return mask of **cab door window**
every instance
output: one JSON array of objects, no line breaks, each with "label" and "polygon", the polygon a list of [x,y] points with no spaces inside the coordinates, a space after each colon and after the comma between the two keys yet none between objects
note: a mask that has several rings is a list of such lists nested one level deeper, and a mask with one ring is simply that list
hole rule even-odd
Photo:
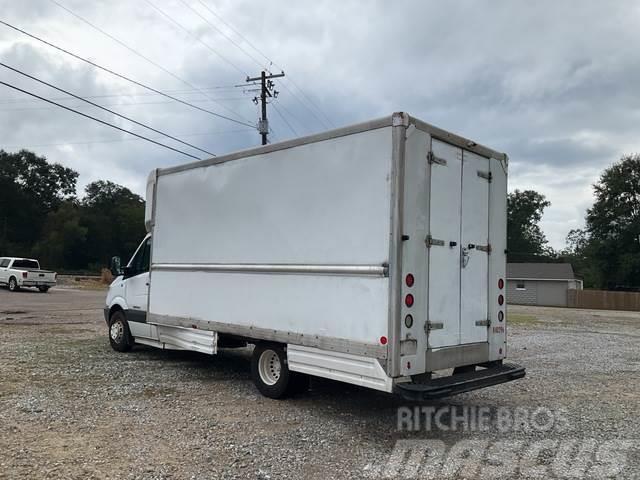
[{"label": "cab door window", "polygon": [[131,262],[132,276],[137,275],[148,272],[150,267],[151,240],[149,237],[144,243],[142,247],[138,250],[135,256]]}]

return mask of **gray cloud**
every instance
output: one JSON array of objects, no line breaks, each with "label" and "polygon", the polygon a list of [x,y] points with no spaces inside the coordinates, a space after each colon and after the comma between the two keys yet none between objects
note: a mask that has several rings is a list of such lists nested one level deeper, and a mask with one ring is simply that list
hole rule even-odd
[{"label": "gray cloud", "polygon": [[[190,87],[97,32],[47,0],[20,2],[0,0],[4,19],[157,88],[169,90],[203,107],[256,122],[258,111],[242,88],[232,88],[269,63],[247,43],[247,39],[286,71],[288,77],[278,83],[279,101],[270,112],[275,141],[295,135],[278,114],[283,114],[298,135],[321,131],[327,122],[307,104],[305,94],[338,126],[401,110],[511,154],[511,188],[536,188],[553,202],[542,224],[554,247],[562,247],[567,230],[580,226],[592,198],[591,186],[601,171],[623,153],[640,150],[640,99],[636,90],[640,82],[639,31],[640,7],[634,2],[565,1],[519,2],[369,2],[365,5],[356,0],[305,2],[204,1],[247,37],[242,39],[194,0],[186,1],[219,29],[215,30],[177,0],[151,0],[229,61],[223,60],[143,2],[63,0],[59,1],[190,83],[206,89],[208,98],[196,92],[183,93]],[[150,168],[179,163],[188,159],[67,113],[48,108],[4,88],[0,92],[0,146],[43,145],[32,149],[79,170],[81,186],[98,178],[109,178],[141,192]],[[0,27],[0,53],[7,62],[68,89],[86,95],[127,94],[99,99],[110,107],[219,154],[259,144],[259,136],[255,132],[154,96],[34,42],[5,27]],[[2,70],[1,78],[54,99],[60,95]],[[142,130],[110,115],[80,107],[124,128]],[[254,58],[243,53],[224,36],[229,36]],[[304,88],[301,94],[291,81]]]}]

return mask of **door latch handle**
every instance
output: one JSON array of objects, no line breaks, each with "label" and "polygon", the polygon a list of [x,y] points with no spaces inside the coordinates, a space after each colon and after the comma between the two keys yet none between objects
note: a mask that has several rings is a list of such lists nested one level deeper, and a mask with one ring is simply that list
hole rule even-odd
[{"label": "door latch handle", "polygon": [[457,246],[457,242],[455,241],[450,241],[449,243],[449,247],[453,247]]},{"label": "door latch handle", "polygon": [[466,268],[467,264],[468,266],[469,260],[470,258],[468,249],[463,247],[461,251],[461,262],[462,268]]}]

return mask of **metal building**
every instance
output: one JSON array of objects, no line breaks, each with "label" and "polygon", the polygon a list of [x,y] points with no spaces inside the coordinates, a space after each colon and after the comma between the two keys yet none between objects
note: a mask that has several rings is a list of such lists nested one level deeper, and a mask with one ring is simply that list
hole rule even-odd
[{"label": "metal building", "polygon": [[567,306],[567,289],[583,289],[583,281],[575,276],[571,264],[567,263],[508,263],[507,268],[507,302],[513,304],[551,306]]}]

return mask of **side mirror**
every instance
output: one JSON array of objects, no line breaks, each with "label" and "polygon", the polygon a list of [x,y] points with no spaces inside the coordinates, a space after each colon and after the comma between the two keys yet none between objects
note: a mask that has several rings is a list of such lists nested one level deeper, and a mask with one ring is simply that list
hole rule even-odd
[{"label": "side mirror", "polygon": [[110,270],[114,277],[116,277],[122,274],[121,261],[120,257],[118,256],[114,256],[111,260]]},{"label": "side mirror", "polygon": [[122,269],[123,280],[131,277],[135,275],[136,274],[135,269],[134,267],[126,266]]}]

